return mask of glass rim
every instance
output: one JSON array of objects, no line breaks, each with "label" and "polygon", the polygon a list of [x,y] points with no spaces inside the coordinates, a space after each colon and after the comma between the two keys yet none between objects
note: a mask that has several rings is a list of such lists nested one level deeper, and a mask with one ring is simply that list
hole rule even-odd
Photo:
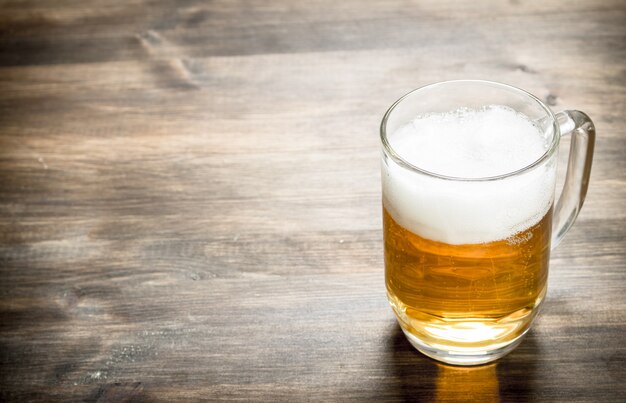
[{"label": "glass rim", "polygon": [[[486,80],[479,80],[463,79],[461,80],[451,80],[438,82],[419,87],[410,91],[401,97],[390,106],[385,113],[381,122],[380,131],[380,136],[384,151],[388,155],[399,165],[414,172],[429,176],[434,178],[453,181],[472,182],[478,182],[493,181],[515,176],[530,170],[539,165],[547,159],[552,156],[558,147],[560,136],[557,120],[553,112],[547,105],[534,95],[520,88],[506,84],[498,82]],[[386,128],[389,117],[398,105],[408,97],[418,92],[437,86],[447,84],[460,84],[467,83],[487,84],[508,90],[533,100],[546,112],[546,116],[552,120],[552,124],[554,135],[550,145],[544,154],[531,163],[517,170],[494,176],[471,178],[444,175],[432,172],[421,168],[407,161],[396,152],[388,141]]]}]

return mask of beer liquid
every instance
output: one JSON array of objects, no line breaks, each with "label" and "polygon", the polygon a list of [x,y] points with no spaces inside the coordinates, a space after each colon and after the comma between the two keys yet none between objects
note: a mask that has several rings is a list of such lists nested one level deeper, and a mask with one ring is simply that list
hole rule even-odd
[{"label": "beer liquid", "polygon": [[[385,155],[382,169],[386,280],[388,298],[404,331],[413,343],[423,347],[469,354],[496,349],[514,342],[527,330],[545,294],[547,280],[556,158],[516,175],[498,177],[524,168],[541,158],[549,146],[546,135],[527,117],[505,106],[488,106],[478,109],[463,108],[455,111],[418,116],[411,123],[399,128],[388,137],[391,147],[405,161],[436,176],[410,170]],[[493,178],[489,180],[467,180],[467,178]]]},{"label": "beer liquid", "polygon": [[451,245],[422,238],[399,225],[384,208],[385,263],[388,298],[403,328],[424,343],[442,349],[469,350],[504,344],[513,341],[523,334],[533,318],[546,290],[550,244],[551,213],[547,214],[539,223],[510,239],[481,244]]}]

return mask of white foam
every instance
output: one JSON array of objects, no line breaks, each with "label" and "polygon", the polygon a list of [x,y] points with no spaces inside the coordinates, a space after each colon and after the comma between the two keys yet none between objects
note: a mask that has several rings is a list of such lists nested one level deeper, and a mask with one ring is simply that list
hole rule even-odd
[{"label": "white foam", "polygon": [[[483,243],[508,238],[538,222],[547,212],[552,205],[555,181],[555,157],[548,162],[521,174],[493,181],[464,181],[439,179],[403,168],[390,159],[385,159],[383,166],[384,206],[399,224],[425,238],[452,244]],[[502,175],[526,167],[541,157],[549,146],[540,130],[528,117],[504,106],[488,106],[480,109],[464,109],[421,116],[387,136],[391,147],[406,161],[427,171],[442,175],[466,178],[481,178]]]}]

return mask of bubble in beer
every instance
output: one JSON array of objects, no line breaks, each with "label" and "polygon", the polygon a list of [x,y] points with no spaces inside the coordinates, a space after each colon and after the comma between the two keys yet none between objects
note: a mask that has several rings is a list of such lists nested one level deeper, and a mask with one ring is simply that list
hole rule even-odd
[{"label": "bubble in beer", "polygon": [[[553,199],[555,170],[552,163],[544,164],[519,174],[500,179],[487,181],[445,180],[411,171],[387,159],[383,166],[384,205],[399,224],[424,238],[451,244],[468,244],[485,243],[509,238],[537,223],[550,208]],[[418,116],[388,136],[389,143],[396,153],[409,163],[426,171],[450,177],[472,179],[494,177],[523,169],[539,159],[547,150],[548,145],[539,127],[526,116],[506,106],[492,105],[477,109],[463,108],[443,113],[432,113]]]}]

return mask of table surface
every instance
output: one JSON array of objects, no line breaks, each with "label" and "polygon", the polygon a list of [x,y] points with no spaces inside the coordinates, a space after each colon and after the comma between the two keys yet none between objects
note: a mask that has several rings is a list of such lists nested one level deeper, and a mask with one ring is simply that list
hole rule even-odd
[{"label": "table surface", "polygon": [[[618,401],[626,396],[626,131],[626,3],[622,1],[452,1],[277,1],[9,0],[0,5],[0,400],[170,401],[174,400],[451,401]],[[596,123],[598,137],[588,199],[575,225],[552,256],[548,295],[541,317],[516,351],[492,365],[470,368],[443,366],[417,353],[403,337],[385,298],[382,249],[378,126],[383,113],[394,100],[415,86],[455,78],[491,79],[526,88],[557,110],[577,108],[588,113]],[[561,163],[568,157],[562,146]]]}]

